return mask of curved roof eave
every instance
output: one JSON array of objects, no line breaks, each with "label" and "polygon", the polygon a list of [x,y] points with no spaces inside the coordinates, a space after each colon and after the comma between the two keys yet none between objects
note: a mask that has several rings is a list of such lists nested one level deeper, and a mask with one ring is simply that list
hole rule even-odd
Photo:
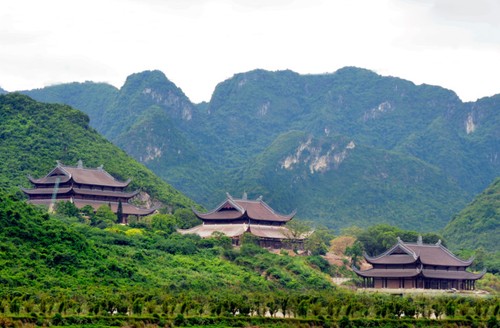
[{"label": "curved roof eave", "polygon": [[416,261],[418,257],[415,252],[410,249],[404,245],[404,243],[398,237],[398,242],[393,246],[389,249],[383,253],[377,256],[372,257],[370,256],[365,252],[363,254],[367,262],[372,263],[372,261],[376,261],[390,254],[398,247],[399,247],[409,255],[413,257]]}]

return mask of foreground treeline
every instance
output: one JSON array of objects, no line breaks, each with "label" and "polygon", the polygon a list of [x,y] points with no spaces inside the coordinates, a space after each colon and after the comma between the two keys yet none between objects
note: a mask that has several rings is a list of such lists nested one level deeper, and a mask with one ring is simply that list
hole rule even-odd
[{"label": "foreground treeline", "polygon": [[380,294],[358,293],[342,290],[301,293],[285,293],[277,291],[270,293],[252,293],[246,292],[235,294],[221,285],[221,292],[172,294],[162,292],[145,294],[138,292],[101,294],[81,293],[68,294],[62,291],[49,293],[31,294],[24,294],[20,292],[5,292],[1,295],[0,308],[0,326],[8,326],[20,321],[34,323],[38,325],[90,324],[121,325],[140,322],[161,325],[192,325],[225,324],[232,326],[255,324],[287,324],[294,325],[301,324],[330,326],[424,326],[441,324],[453,326],[472,326],[497,327],[500,313],[500,299],[496,297],[470,297],[453,295],[435,296],[405,296]]}]

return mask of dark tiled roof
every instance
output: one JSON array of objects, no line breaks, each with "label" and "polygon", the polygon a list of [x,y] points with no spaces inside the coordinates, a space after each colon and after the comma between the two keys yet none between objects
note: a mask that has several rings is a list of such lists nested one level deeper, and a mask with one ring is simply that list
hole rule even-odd
[{"label": "dark tiled roof", "polygon": [[360,271],[353,267],[354,272],[363,277],[414,277],[420,274],[420,268],[396,269],[371,269]]},{"label": "dark tiled roof", "polygon": [[422,269],[422,275],[428,278],[449,279],[466,280],[475,280],[479,279],[484,276],[486,271],[479,273],[474,273],[466,271],[454,271],[438,270],[434,270]]},{"label": "dark tiled roof", "polygon": [[476,280],[481,278],[485,273],[485,271],[478,273],[474,273],[466,271],[457,271],[435,270],[422,269],[418,268],[398,269],[371,269],[360,271],[355,268],[353,268],[355,272],[360,276],[364,277],[381,278],[387,277],[388,278],[395,278],[414,277],[420,275],[427,278],[441,279],[462,280]]},{"label": "dark tiled roof", "polygon": [[295,211],[288,215],[283,215],[275,212],[270,206],[260,199],[256,200],[238,199],[234,199],[228,193],[227,199],[218,206],[218,207],[211,211],[206,213],[201,213],[194,210],[195,214],[202,220],[227,220],[240,218],[246,215],[251,219],[258,221],[263,221],[286,222],[292,219],[295,214]]},{"label": "dark tiled roof", "polygon": [[426,265],[453,266],[465,267],[470,265],[472,263],[472,259],[466,260],[461,260],[453,254],[439,242],[435,244],[407,243],[399,240],[396,244],[384,253],[376,257],[371,257],[365,254],[366,261],[373,264],[407,264],[415,262],[417,259],[422,263]]},{"label": "dark tiled roof", "polygon": [[[128,199],[133,197],[139,193],[138,191],[132,192],[109,191],[95,190],[76,188],[68,187],[63,188],[58,188],[57,192],[58,195],[71,193],[72,194],[88,195],[103,196],[113,197],[124,198]],[[52,195],[54,192],[54,188],[46,188],[24,189],[23,187],[22,191],[29,195]]]},{"label": "dark tiled roof", "polygon": [[90,169],[92,168],[75,167],[58,164],[47,176],[39,179],[34,179],[30,177],[30,181],[35,184],[54,184],[59,177],[61,183],[69,181],[70,178],[77,183],[90,185],[94,185],[116,187],[126,187],[130,182],[130,180],[123,182],[117,180],[102,168]]},{"label": "dark tiled roof", "polygon": [[[54,188],[42,188],[28,189],[22,188],[23,192],[29,195],[52,195],[54,192]],[[57,194],[65,194],[69,193],[72,189],[71,187],[66,187],[68,188],[58,188],[57,190]]]},{"label": "dark tiled roof", "polygon": [[64,183],[70,180],[71,178],[70,176],[66,175],[59,175],[57,176],[48,176],[38,179],[36,179],[30,176],[29,179],[33,184],[46,184],[53,185],[57,183]]},{"label": "dark tiled roof", "polygon": [[75,194],[86,195],[107,196],[112,197],[125,198],[129,199],[135,196],[140,192],[138,191],[130,192],[108,191],[94,190],[77,188],[73,188],[73,190]]},{"label": "dark tiled roof", "polygon": [[449,266],[468,266],[472,263],[472,259],[466,260],[460,259],[450,252],[449,250],[439,243],[435,245],[423,244],[422,245],[405,243],[405,246],[409,248],[419,257],[420,261],[424,264],[430,265]]}]

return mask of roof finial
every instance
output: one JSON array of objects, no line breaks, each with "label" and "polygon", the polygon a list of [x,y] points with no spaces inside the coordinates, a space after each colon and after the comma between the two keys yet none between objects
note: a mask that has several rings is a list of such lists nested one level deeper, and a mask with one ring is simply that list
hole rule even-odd
[{"label": "roof finial", "polygon": [[418,245],[422,245],[423,243],[422,237],[420,234],[418,237],[417,243]]},{"label": "roof finial", "polygon": [[263,197],[261,194],[257,199],[257,201],[262,201]]},{"label": "roof finial", "polygon": [[103,166],[105,165],[101,164],[98,168],[98,170],[103,170]]},{"label": "roof finial", "polygon": [[83,167],[83,162],[80,158],[77,163],[77,168],[82,169]]},{"label": "roof finial", "polygon": [[60,161],[61,160],[56,160],[57,166],[60,167],[62,165]]},{"label": "roof finial", "polygon": [[440,238],[436,244],[437,246],[441,245],[442,242]]},{"label": "roof finial", "polygon": [[242,199],[245,200],[249,199],[248,198],[248,196],[245,190],[242,196]]}]

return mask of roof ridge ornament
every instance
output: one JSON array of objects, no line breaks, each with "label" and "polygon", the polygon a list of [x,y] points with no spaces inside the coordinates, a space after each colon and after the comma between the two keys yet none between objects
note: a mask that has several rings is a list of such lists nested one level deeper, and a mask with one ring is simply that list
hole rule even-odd
[{"label": "roof ridge ornament", "polygon": [[419,235],[418,237],[417,244],[419,245],[423,245],[423,242],[422,235]]},{"label": "roof ridge ornament", "polygon": [[402,241],[400,237],[398,235],[397,239],[398,243],[402,243]]},{"label": "roof ridge ornament", "polygon": [[247,200],[248,199],[248,195],[247,194],[245,190],[242,196],[242,200]]},{"label": "roof ridge ornament", "polygon": [[258,200],[259,202],[263,200],[263,196],[261,195],[257,198],[257,202]]},{"label": "roof ridge ornament", "polygon": [[82,169],[83,167],[83,162],[80,158],[77,163],[77,168]]},{"label": "roof ridge ornament", "polygon": [[440,238],[436,244],[438,246],[439,246],[443,243],[442,242]]}]

